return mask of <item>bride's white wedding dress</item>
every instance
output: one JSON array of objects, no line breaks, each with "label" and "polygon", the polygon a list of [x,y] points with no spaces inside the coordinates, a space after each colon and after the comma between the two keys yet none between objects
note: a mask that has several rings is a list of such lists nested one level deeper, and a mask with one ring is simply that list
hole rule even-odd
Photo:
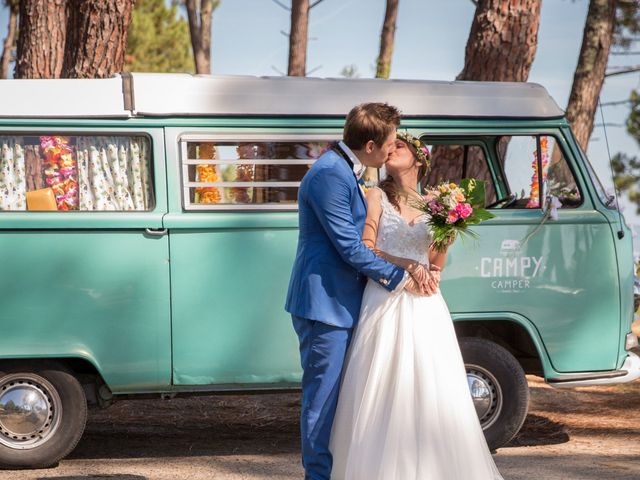
[{"label": "bride's white wedding dress", "polygon": [[[333,460],[332,480],[491,480],[502,479],[490,454],[471,398],[464,366],[448,308],[440,293],[427,297],[416,296],[406,291],[390,293],[370,279],[364,293],[360,318],[347,355],[330,444]],[[428,262],[427,246],[430,242],[430,230],[424,217],[410,225],[394,208],[382,192],[382,209],[376,247],[392,255]]]}]

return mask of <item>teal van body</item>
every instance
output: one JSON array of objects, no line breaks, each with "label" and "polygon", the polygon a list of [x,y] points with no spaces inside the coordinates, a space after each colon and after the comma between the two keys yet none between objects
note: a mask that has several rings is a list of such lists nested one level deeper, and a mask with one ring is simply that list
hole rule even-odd
[{"label": "teal van body", "polygon": [[[1,115],[0,137],[59,135],[136,136],[148,143],[153,203],[144,211],[0,211],[0,248],[5,252],[0,279],[0,375],[38,374],[39,362],[58,366],[78,378],[89,401],[104,405],[124,396],[297,388],[301,375],[297,339],[283,306],[297,241],[297,215],[295,204],[276,209],[189,208],[190,182],[190,145],[263,142],[326,141],[340,138],[344,115],[281,113],[195,113],[174,108],[174,114],[144,114],[131,108],[126,115],[26,115],[22,118]],[[632,233],[617,210],[611,208],[562,115],[452,115],[427,112],[407,115],[401,127],[424,139],[436,151],[444,145],[470,145],[486,159],[487,174],[493,181],[497,204],[491,210],[496,217],[475,228],[478,240],[454,243],[445,267],[441,288],[453,316],[459,337],[490,342],[511,355],[523,373],[539,374],[555,387],[630,381],[640,376],[637,339],[630,334],[634,311]],[[516,208],[506,208],[510,193],[498,142],[504,136],[553,140],[573,176],[580,200],[571,208]],[[56,433],[45,443],[12,438],[10,422],[3,423],[3,402],[0,399],[0,464],[37,466],[69,452],[54,449]],[[487,430],[500,424],[500,408],[508,412],[509,388],[503,386],[502,395],[475,391],[476,408]],[[500,389],[497,375],[478,361],[469,386]],[[523,416],[519,425],[497,435],[493,445],[499,446],[518,432]],[[109,80],[123,82],[127,108],[126,87],[136,88],[137,74]],[[255,187],[237,184],[257,195],[259,181]],[[140,76],[149,81],[170,76]],[[350,86],[350,81],[323,80]],[[361,98],[344,99],[354,106]]]}]

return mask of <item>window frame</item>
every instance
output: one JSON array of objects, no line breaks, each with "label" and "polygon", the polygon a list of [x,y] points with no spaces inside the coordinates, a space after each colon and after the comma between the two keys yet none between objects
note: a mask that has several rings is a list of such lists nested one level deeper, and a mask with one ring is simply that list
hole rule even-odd
[{"label": "window frame", "polygon": [[[491,140],[498,135],[489,135],[485,134],[473,135],[464,134],[460,135],[456,135],[455,133],[442,135],[435,135],[427,133],[423,133],[418,136],[422,142],[427,145],[458,145],[463,147],[463,160],[462,164],[463,174],[465,174],[465,168],[468,168],[468,148],[472,146],[476,146],[481,148],[489,171],[495,192],[497,198],[501,191],[502,185],[497,177],[494,163],[491,158],[492,149],[490,147]],[[456,140],[452,143],[448,140]],[[499,173],[503,176],[503,171]]]},{"label": "window frame", "polygon": [[107,214],[124,213],[129,215],[153,213],[158,207],[158,194],[156,186],[156,179],[154,138],[148,131],[136,130],[127,133],[121,129],[117,131],[91,130],[82,129],[78,130],[66,127],[59,130],[45,126],[44,128],[36,127],[29,129],[12,130],[3,124],[0,128],[0,137],[36,137],[49,136],[72,137],[123,137],[127,138],[138,137],[143,137],[147,143],[149,154],[148,166],[151,203],[143,210],[21,210],[0,210],[0,215],[13,214],[17,213],[30,215],[35,214],[55,215],[60,214],[66,215],[91,214]]},{"label": "window frame", "polygon": [[[200,164],[229,165],[233,162],[222,160],[201,160],[188,158],[188,142],[211,143],[215,145],[222,143],[295,143],[318,142],[334,142],[342,139],[342,130],[331,133],[211,133],[183,134],[178,137],[178,149],[180,156],[178,163],[182,210],[186,213],[225,212],[293,212],[298,211],[298,202],[284,204],[272,203],[248,204],[231,204],[227,203],[211,204],[193,204],[190,200],[190,189],[195,188],[189,180],[188,171],[188,166]],[[251,184],[246,187],[264,186],[269,187],[290,187],[299,188],[301,182],[245,182]],[[308,162],[303,159],[280,159],[284,162],[297,165],[313,165],[317,159]],[[285,163],[277,163],[268,159],[260,159],[260,163],[270,165],[287,164]],[[226,187],[244,187],[236,181]],[[224,187],[226,182],[216,182],[216,186]],[[256,160],[246,161],[247,164],[256,164]]]},{"label": "window frame", "polygon": [[530,210],[528,211],[543,210],[545,207],[545,182],[542,181],[542,161],[540,147],[540,139],[542,136],[551,137],[560,150],[567,166],[573,178],[580,195],[580,203],[574,206],[565,208],[560,208],[557,210],[574,210],[583,207],[585,203],[585,194],[575,168],[572,164],[565,148],[562,140],[557,133],[527,132],[521,132],[496,135],[493,150],[497,164],[501,171],[503,179],[503,185],[499,185],[501,190],[504,188],[507,194],[511,193],[506,174],[502,165],[498,146],[502,138],[507,137],[534,137],[536,145],[536,160],[538,165],[539,199],[539,208],[518,208],[496,209],[497,210]]}]

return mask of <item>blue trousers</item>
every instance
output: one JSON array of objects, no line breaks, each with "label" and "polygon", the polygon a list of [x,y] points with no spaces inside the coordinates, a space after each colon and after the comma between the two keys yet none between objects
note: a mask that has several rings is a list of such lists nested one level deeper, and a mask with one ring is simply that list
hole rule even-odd
[{"label": "blue trousers", "polygon": [[318,321],[292,316],[294,328],[299,338],[301,361],[303,371],[301,413],[301,433],[302,463],[305,470],[305,480],[330,480],[332,464],[332,456],[329,450],[329,441],[336,409],[343,364],[352,333],[352,329],[332,326]]}]

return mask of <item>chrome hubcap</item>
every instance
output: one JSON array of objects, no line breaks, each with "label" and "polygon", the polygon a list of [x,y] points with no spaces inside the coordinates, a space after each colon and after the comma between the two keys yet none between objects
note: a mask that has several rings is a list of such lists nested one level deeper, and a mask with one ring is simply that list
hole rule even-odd
[{"label": "chrome hubcap", "polygon": [[502,408],[503,398],[499,384],[493,375],[487,370],[476,365],[467,365],[466,366],[468,384],[476,411],[480,420],[482,428],[486,429],[493,425],[499,416]]},{"label": "chrome hubcap", "polygon": [[16,449],[29,449],[38,447],[47,441],[58,428],[62,411],[60,398],[55,389],[48,381],[38,375],[22,373],[24,374],[10,374],[0,379],[0,444]]}]

